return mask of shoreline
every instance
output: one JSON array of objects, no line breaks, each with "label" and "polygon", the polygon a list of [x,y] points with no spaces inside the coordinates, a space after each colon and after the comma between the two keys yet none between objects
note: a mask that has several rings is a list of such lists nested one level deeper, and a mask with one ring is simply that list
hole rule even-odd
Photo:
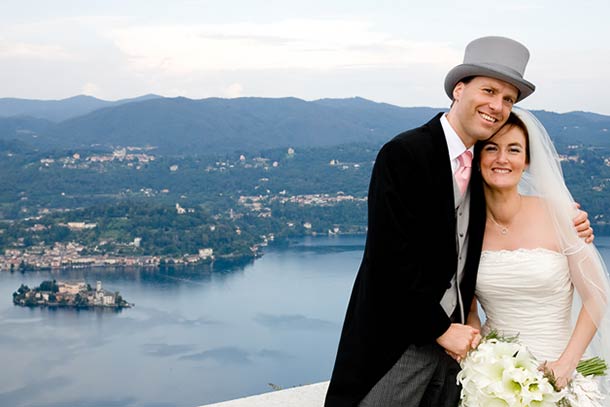
[{"label": "shoreline", "polygon": [[[238,255],[232,254],[203,258],[194,254],[187,254],[177,258],[165,258],[161,256],[150,255],[134,256],[111,256],[106,255],[90,256],[74,254],[66,260],[53,258],[44,255],[34,256],[26,256],[25,253],[16,254],[13,248],[13,256],[9,259],[7,255],[0,255],[0,272],[60,271],[65,270],[92,269],[110,267],[122,268],[155,269],[193,267],[205,265],[214,266],[215,264],[226,265],[246,264],[264,256],[264,250],[254,250],[251,255]],[[292,246],[294,240],[308,238],[325,238],[366,236],[366,233],[336,233],[334,234],[309,234],[282,238],[271,242],[267,245],[258,247],[270,247],[275,246],[279,247]]]}]

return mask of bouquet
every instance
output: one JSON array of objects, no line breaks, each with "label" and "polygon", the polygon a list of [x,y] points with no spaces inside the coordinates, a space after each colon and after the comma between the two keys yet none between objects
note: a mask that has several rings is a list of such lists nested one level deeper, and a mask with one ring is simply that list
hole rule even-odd
[{"label": "bouquet", "polygon": [[580,363],[574,378],[564,389],[558,390],[554,385],[554,378],[539,369],[539,363],[524,345],[518,342],[517,337],[503,337],[493,330],[461,363],[461,370],[456,378],[462,386],[460,405],[464,407],[495,406],[529,406],[594,407],[601,406],[600,401],[602,397],[593,376],[605,374],[606,363],[597,357]]}]

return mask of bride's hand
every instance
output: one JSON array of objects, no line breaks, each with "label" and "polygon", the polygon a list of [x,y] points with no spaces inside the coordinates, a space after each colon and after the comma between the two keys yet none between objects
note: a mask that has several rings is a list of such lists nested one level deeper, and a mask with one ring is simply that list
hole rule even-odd
[{"label": "bride's hand", "polygon": [[560,359],[556,361],[543,363],[539,368],[541,371],[551,373],[555,380],[555,386],[559,389],[563,388],[571,381],[575,368],[568,364],[561,361]]},{"label": "bride's hand", "polygon": [[477,333],[474,337],[471,343],[471,349],[476,349],[480,343],[482,339],[482,337],[480,333]]}]

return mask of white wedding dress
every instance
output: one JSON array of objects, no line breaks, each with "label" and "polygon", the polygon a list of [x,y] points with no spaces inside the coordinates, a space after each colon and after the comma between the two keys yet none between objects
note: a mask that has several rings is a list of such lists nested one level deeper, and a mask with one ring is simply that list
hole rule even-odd
[{"label": "white wedding dress", "polygon": [[572,332],[571,313],[573,290],[566,256],[554,251],[540,248],[493,251],[482,251],[476,286],[476,295],[485,313],[486,319],[481,334],[486,335],[492,328],[506,336],[518,335],[520,342],[526,345],[539,362],[557,360],[566,346]]}]

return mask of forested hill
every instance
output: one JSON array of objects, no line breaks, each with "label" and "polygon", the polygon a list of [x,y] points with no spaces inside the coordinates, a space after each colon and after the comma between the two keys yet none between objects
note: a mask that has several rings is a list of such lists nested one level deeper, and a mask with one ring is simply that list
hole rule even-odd
[{"label": "forested hill", "polygon": [[116,106],[127,103],[141,101],[161,97],[153,94],[150,94],[139,97],[114,101],[107,101],[95,98],[90,96],[80,95],[60,100],[39,100],[12,98],[0,98],[0,117],[28,116],[48,120],[54,122],[59,122],[71,118],[83,115],[105,107]]},{"label": "forested hill", "polygon": [[[143,100],[139,99],[109,106],[105,105],[88,113],[56,123],[51,121],[36,109],[22,110],[20,116],[14,117],[0,102],[0,140],[19,140],[40,150],[84,148],[95,146],[117,147],[122,146],[151,146],[158,154],[189,155],[236,151],[253,152],[271,148],[330,146],[355,142],[379,145],[401,131],[423,124],[442,109],[425,107],[400,107],[359,98],[306,101],[294,98],[267,98],[206,99],[168,98],[155,97]],[[610,117],[582,112],[560,114],[538,110],[536,114],[559,145],[579,144],[610,147]],[[65,104],[65,115],[74,116]]]}]

